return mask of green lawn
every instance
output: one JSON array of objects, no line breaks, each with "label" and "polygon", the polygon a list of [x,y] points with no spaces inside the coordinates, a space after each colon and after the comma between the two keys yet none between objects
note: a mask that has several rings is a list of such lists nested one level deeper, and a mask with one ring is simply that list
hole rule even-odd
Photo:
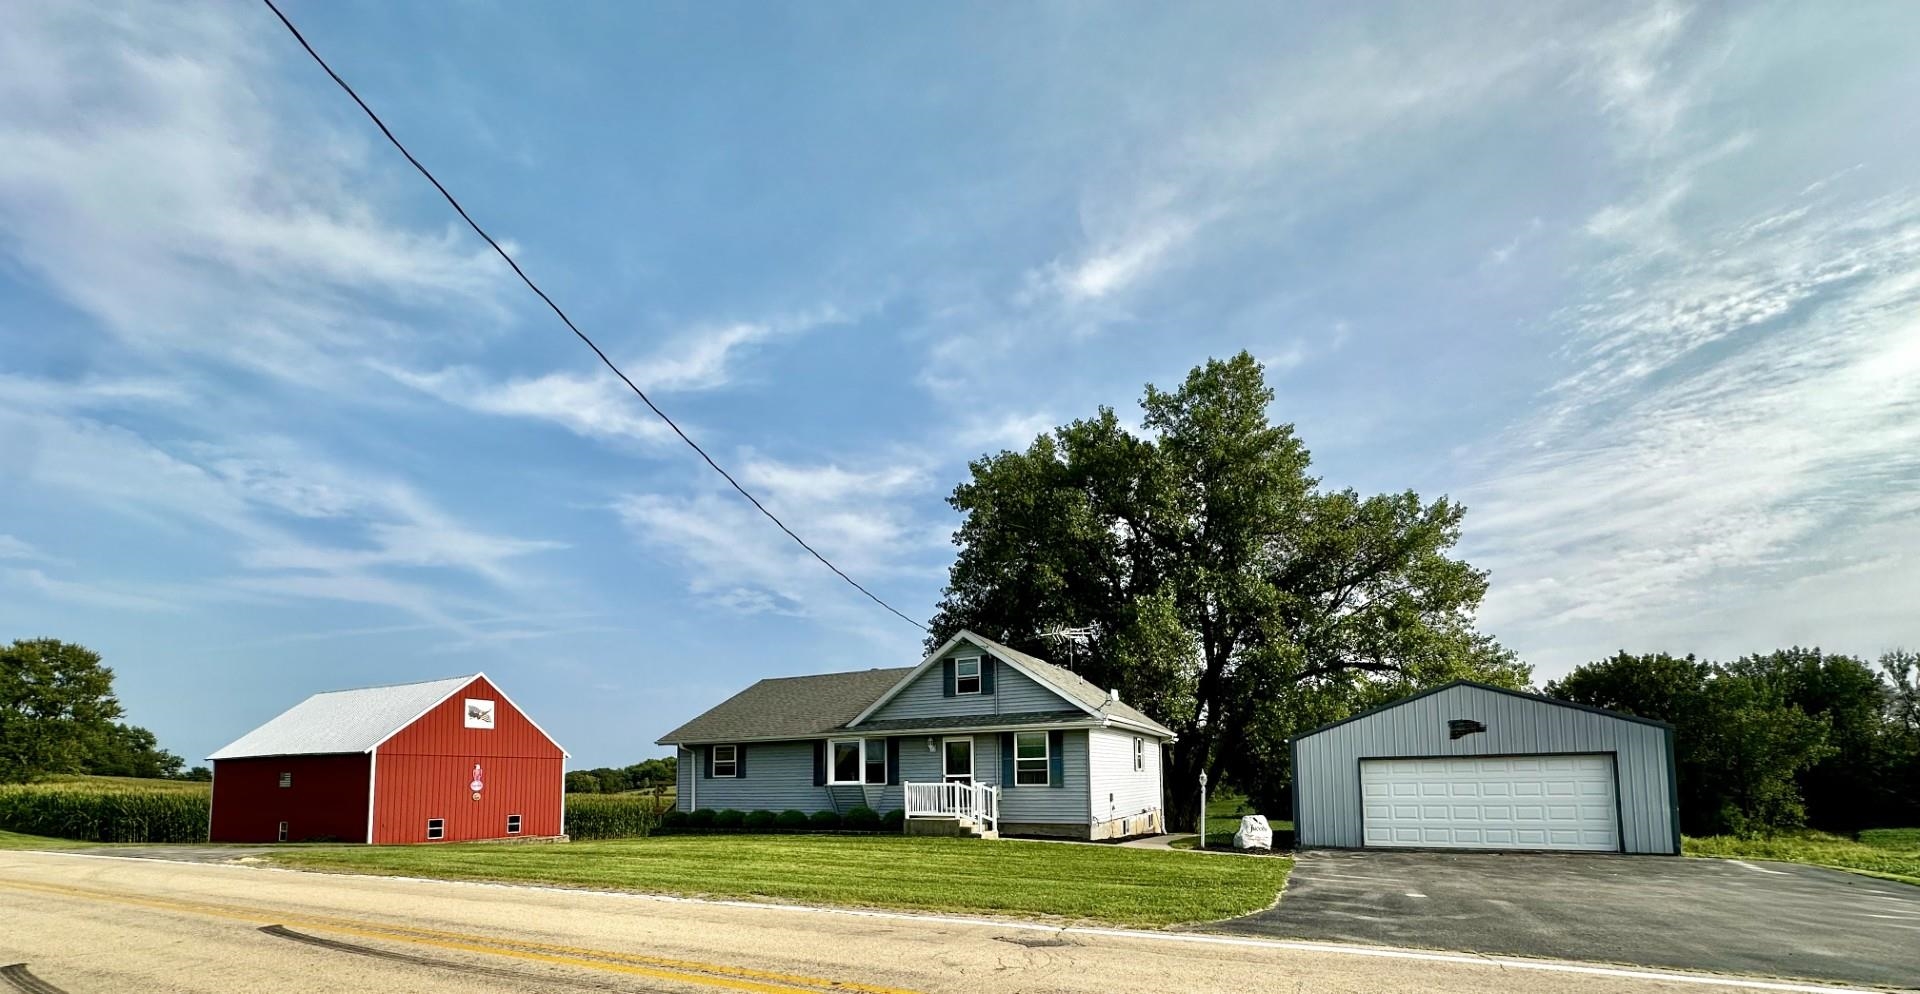
[{"label": "green lawn", "polygon": [[92,847],[93,844],[63,839],[0,830],[0,850],[9,849],[75,849]]},{"label": "green lawn", "polygon": [[1684,852],[1690,856],[1775,860],[1825,866],[1859,872],[1920,885],[1920,829],[1878,829],[1861,832],[1858,840],[1844,836],[1810,830],[1753,839],[1725,836],[1684,839]]},{"label": "green lawn", "polygon": [[274,854],[273,862],[296,868],[629,890],[671,894],[1014,916],[1134,926],[1159,926],[1232,917],[1268,907],[1279,893],[1292,862],[1288,859],[1224,860],[1200,855],[1107,846],[884,836],[729,836],[675,835],[631,840],[524,846],[481,844],[400,847],[307,849]]},{"label": "green lawn", "polygon": [[[1232,837],[1239,827],[1240,819],[1243,815],[1261,813],[1243,796],[1232,793],[1223,793],[1209,798],[1206,826],[1209,848],[1230,848]],[[1193,849],[1196,845],[1196,838],[1190,836],[1173,840],[1170,845],[1178,849]],[[1269,815],[1269,825],[1276,832],[1293,829],[1291,821],[1276,819]]]}]

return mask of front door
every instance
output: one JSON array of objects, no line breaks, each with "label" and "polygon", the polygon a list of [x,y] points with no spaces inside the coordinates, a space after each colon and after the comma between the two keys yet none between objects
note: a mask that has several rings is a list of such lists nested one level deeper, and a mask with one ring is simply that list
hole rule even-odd
[{"label": "front door", "polygon": [[943,745],[943,772],[945,782],[972,783],[974,771],[973,758],[973,741],[971,737],[945,738]]}]

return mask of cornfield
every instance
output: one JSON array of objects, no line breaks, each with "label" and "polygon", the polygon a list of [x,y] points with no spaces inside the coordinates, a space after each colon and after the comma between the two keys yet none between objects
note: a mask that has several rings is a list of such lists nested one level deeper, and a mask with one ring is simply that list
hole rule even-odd
[{"label": "cornfield", "polygon": [[566,796],[565,832],[572,840],[581,841],[649,836],[659,823],[663,803],[660,799],[640,794],[614,794],[610,795],[570,794]]},{"label": "cornfield", "polygon": [[149,788],[119,784],[80,781],[48,784],[0,786],[0,829],[35,835],[94,842],[174,843],[207,841],[210,807],[210,791],[183,790],[171,784]]}]

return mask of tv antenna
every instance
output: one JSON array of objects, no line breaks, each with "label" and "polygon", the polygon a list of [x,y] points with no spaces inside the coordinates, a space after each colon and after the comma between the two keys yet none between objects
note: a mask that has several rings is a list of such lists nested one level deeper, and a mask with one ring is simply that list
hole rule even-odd
[{"label": "tv antenna", "polygon": [[1057,644],[1062,642],[1066,644],[1068,657],[1067,668],[1072,671],[1076,647],[1084,647],[1090,645],[1096,630],[1091,626],[1058,626],[1052,629],[1038,633],[1040,637]]}]

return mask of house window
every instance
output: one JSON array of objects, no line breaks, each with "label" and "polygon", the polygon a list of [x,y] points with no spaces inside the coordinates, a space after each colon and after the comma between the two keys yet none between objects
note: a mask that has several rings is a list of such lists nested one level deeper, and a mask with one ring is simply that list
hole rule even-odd
[{"label": "house window", "polygon": [[292,784],[292,772],[281,772],[279,776],[278,786],[281,788],[290,788]]},{"label": "house window", "polygon": [[734,745],[717,745],[712,747],[712,778],[736,778],[738,773],[738,747]]},{"label": "house window", "polygon": [[428,840],[439,840],[444,839],[444,832],[445,830],[444,819],[438,818],[428,819],[427,828],[427,836]]},{"label": "house window", "polygon": [[288,821],[282,821],[278,823],[278,832],[277,841],[282,842],[286,842],[288,838]]},{"label": "house window", "polygon": [[1134,771],[1139,772],[1145,771],[1145,755],[1144,738],[1136,736],[1133,741]]},{"label": "house window", "polygon": [[976,695],[982,692],[981,669],[981,656],[955,658],[955,694],[960,695]]},{"label": "house window", "polygon": [[829,743],[830,759],[830,784],[861,784],[863,780],[863,740],[834,740]]},{"label": "house window", "polygon": [[1049,786],[1049,734],[1044,732],[1017,732],[1015,739],[1015,785]]},{"label": "house window", "polygon": [[868,739],[863,742],[865,754],[864,762],[865,776],[865,783],[869,785],[885,785],[887,781],[887,758],[886,741],[882,739]]},{"label": "house window", "polygon": [[521,833],[522,827],[522,816],[518,814],[510,814],[507,818],[507,834],[512,835],[517,835]]}]

